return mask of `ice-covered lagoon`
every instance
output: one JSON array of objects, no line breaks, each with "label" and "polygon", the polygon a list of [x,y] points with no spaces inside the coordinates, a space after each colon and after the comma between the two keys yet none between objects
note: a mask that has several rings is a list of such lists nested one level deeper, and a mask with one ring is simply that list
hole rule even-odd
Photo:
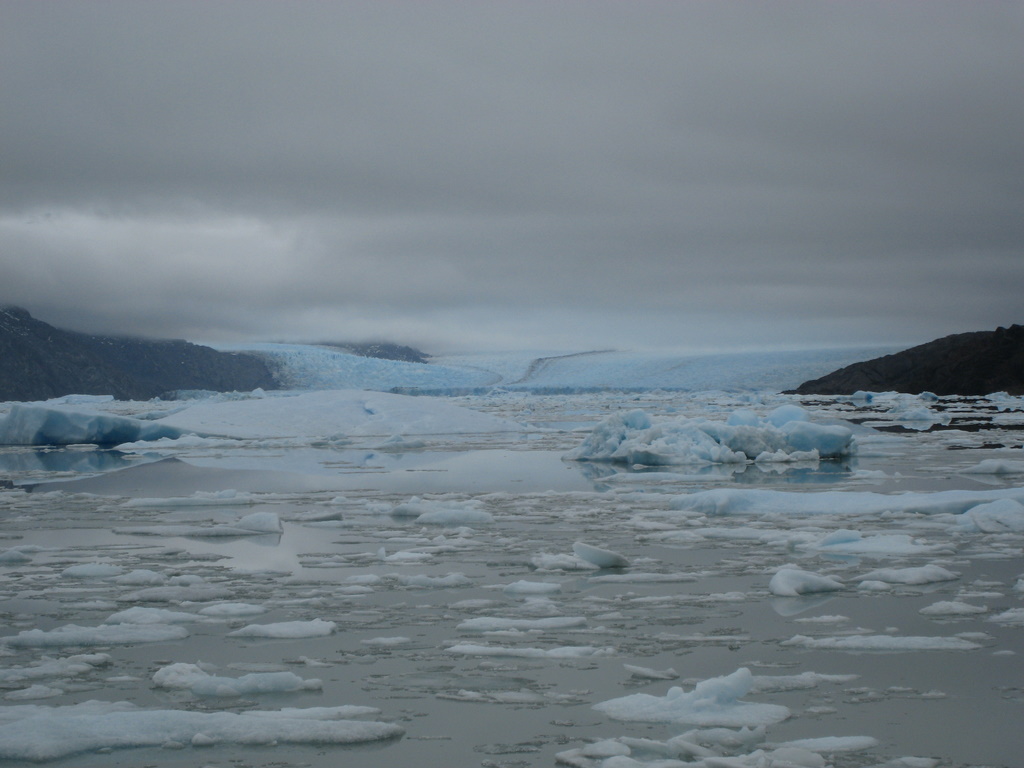
[{"label": "ice-covered lagoon", "polygon": [[[1,490],[0,757],[13,765],[39,759],[52,766],[336,765],[511,766],[1019,766],[1024,695],[1024,461],[1021,398],[930,399],[892,395],[804,400],[755,391],[547,393],[497,390],[489,394],[433,399],[351,391],[139,404],[68,398],[45,412],[116,415],[206,436],[136,442],[110,449],[89,446],[0,448],[0,473],[16,487]],[[109,428],[111,423],[76,415],[52,428]]]}]

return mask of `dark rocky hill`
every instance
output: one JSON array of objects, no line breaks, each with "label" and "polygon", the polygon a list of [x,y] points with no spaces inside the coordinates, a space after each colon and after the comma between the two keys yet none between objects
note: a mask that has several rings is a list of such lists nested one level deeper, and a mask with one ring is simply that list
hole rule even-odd
[{"label": "dark rocky hill", "polygon": [[97,336],[58,329],[34,318],[26,310],[16,307],[0,307],[0,401],[33,401],[73,394],[111,395],[119,399],[148,399],[175,390],[198,389],[221,391],[248,391],[261,387],[267,389],[276,388],[277,384],[265,362],[252,355],[219,352],[211,348],[179,340],[153,340],[131,337]]},{"label": "dark rocky hill", "polygon": [[1008,328],[952,335],[890,355],[848,366],[818,379],[806,382],[790,392],[794,394],[848,395],[858,391],[895,391],[915,394],[927,391],[939,395],[983,395],[1002,390],[1014,395],[1024,395],[1024,326],[1013,325]]}]

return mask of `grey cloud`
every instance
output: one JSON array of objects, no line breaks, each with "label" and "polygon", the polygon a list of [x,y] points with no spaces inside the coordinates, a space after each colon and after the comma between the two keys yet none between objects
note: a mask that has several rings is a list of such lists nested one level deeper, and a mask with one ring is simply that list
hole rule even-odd
[{"label": "grey cloud", "polygon": [[0,6],[0,143],[0,298],[96,331],[120,328],[193,337],[313,335],[319,322],[366,334],[395,332],[441,344],[490,339],[527,344],[546,336],[627,346],[640,326],[651,344],[732,344],[784,336],[794,343],[922,341],[944,333],[1019,321],[1019,302],[1007,286],[1024,284],[1024,155],[1021,151],[1024,7],[1017,3],[809,3],[491,3],[9,2]]}]

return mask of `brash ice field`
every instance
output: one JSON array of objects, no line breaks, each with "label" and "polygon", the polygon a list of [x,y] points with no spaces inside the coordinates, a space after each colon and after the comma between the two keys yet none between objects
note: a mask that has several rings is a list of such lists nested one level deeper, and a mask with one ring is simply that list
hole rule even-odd
[{"label": "brash ice field", "polygon": [[[1024,716],[1024,399],[997,393],[973,398],[869,392],[843,398],[775,395],[813,373],[809,357],[785,379],[776,361],[695,359],[673,369],[690,384],[673,388],[666,367],[621,355],[525,360],[442,360],[426,383],[383,360],[371,375],[377,389],[430,389],[440,396],[416,396],[304,379],[301,350],[283,353],[304,389],[131,402],[84,396],[0,405],[0,764],[64,766],[440,766],[624,768],[1018,767]],[[627,390],[595,387],[597,365],[616,366],[648,385]]]}]

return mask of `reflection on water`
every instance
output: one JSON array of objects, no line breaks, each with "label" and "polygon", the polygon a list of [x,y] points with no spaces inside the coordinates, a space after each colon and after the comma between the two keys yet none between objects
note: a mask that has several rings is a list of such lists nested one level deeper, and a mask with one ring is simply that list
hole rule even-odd
[{"label": "reflection on water", "polygon": [[82,448],[34,448],[0,452],[0,472],[13,474],[43,472],[95,474],[119,470],[144,462],[158,460],[161,456],[132,454],[110,449]]},{"label": "reflection on water", "polygon": [[[0,454],[0,469],[27,490],[141,496],[189,496],[197,491],[236,490],[268,492],[383,490],[401,493],[579,491],[604,491],[615,485],[652,481],[689,486],[711,482],[760,486],[828,484],[848,479],[855,465],[850,461],[645,467],[599,462],[563,461],[561,451],[481,449],[461,451],[422,450],[400,453],[330,448],[307,448],[291,451],[286,459],[271,452],[245,455],[219,455],[180,459],[151,454],[129,454],[114,450],[64,448],[23,450]],[[28,481],[48,473],[85,476],[32,484]]]}]

